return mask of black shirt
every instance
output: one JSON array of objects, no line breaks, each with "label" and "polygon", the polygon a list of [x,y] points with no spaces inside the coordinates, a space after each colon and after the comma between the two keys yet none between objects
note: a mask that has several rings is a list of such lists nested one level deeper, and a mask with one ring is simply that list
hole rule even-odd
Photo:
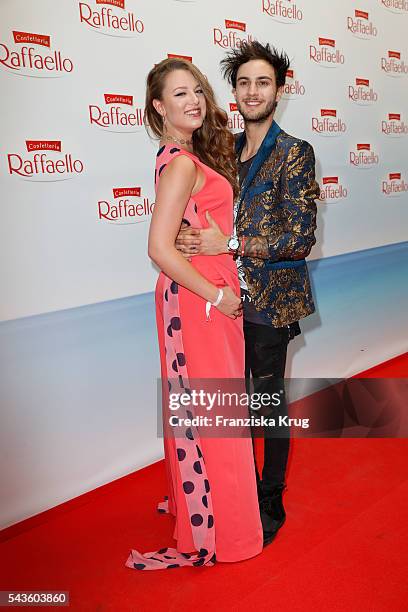
[{"label": "black shirt", "polygon": [[240,185],[241,187],[247,175],[249,170],[249,169],[255,156],[253,156],[247,160],[243,162],[239,159],[238,160],[237,159],[239,180]]}]

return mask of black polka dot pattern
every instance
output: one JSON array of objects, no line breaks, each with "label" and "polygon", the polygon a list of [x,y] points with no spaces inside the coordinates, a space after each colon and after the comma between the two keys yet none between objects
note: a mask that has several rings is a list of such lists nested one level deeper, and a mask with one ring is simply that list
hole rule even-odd
[{"label": "black polka dot pattern", "polygon": [[[134,551],[130,562],[141,569],[170,569],[182,566],[199,566],[212,565],[211,559],[215,560],[215,534],[212,504],[200,440],[199,430],[193,425],[189,427],[185,423],[182,431],[173,421],[174,427],[173,433],[176,444],[174,450],[181,483],[181,489],[187,508],[190,523],[193,528],[193,539],[197,553],[181,553],[173,548],[162,548],[158,552],[142,555]],[[180,313],[179,301],[184,295],[177,282],[165,277],[162,296],[163,319],[164,323],[164,347],[161,347],[163,360],[163,348],[165,355],[164,365],[166,369],[169,389],[172,393],[193,393],[189,387],[188,356],[184,353],[183,342],[183,331]],[[156,185],[159,177],[170,160],[169,152],[177,155],[180,149],[166,145],[158,153]],[[184,227],[198,223],[193,211],[197,212],[197,207],[192,199],[188,205],[183,222]],[[182,416],[194,420],[194,410],[189,406],[181,406],[175,419],[180,425]],[[163,502],[158,505],[159,513],[169,513],[169,503]],[[164,396],[168,399],[166,388]]]},{"label": "black polka dot pattern", "polygon": [[174,331],[179,331],[181,328],[181,321],[179,317],[172,317],[170,321],[171,326]]},{"label": "black polka dot pattern", "polygon": [[180,149],[175,147],[174,147],[170,149],[170,153],[173,154],[180,151]]},{"label": "black polka dot pattern", "polygon": [[186,452],[185,450],[181,448],[177,448],[177,454],[179,462],[184,460],[186,456]]},{"label": "black polka dot pattern", "polygon": [[163,164],[159,169],[159,174],[158,172],[159,178],[166,165],[168,164]]},{"label": "black polka dot pattern", "polygon": [[134,562],[133,567],[138,570],[143,570],[146,566],[145,564],[139,563],[135,563]]},{"label": "black polka dot pattern", "polygon": [[203,521],[203,516],[200,514],[196,513],[191,516],[191,524],[194,526],[198,526],[202,525]]},{"label": "black polka dot pattern", "polygon": [[177,361],[179,366],[184,366],[186,365],[186,361],[184,353],[177,353]]},{"label": "black polka dot pattern", "polygon": [[202,467],[200,461],[196,461],[195,463],[194,461],[193,467],[194,471],[198,474],[202,474]]},{"label": "black polka dot pattern", "polygon": [[205,559],[203,558],[199,559],[198,560],[193,562],[193,565],[196,566],[200,566],[204,565],[205,561]]},{"label": "black polka dot pattern", "polygon": [[156,157],[159,157],[163,152],[165,148],[165,145],[160,148],[159,149],[156,155]]},{"label": "black polka dot pattern", "polygon": [[195,489],[194,485],[195,484],[190,481],[187,481],[183,483],[183,489],[186,494],[191,494],[194,490]]}]

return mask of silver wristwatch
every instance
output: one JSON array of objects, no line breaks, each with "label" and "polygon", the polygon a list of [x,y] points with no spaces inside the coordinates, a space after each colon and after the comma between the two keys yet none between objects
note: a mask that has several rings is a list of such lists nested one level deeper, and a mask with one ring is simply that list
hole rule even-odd
[{"label": "silver wristwatch", "polygon": [[236,254],[238,250],[240,245],[238,237],[236,235],[232,235],[229,239],[227,244],[228,252],[231,253]]}]

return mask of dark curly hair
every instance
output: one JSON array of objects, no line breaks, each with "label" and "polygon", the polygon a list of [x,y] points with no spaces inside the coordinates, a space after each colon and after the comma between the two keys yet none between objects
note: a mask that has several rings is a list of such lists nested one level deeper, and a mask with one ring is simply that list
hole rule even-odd
[{"label": "dark curly hair", "polygon": [[256,40],[251,42],[243,42],[240,47],[231,51],[227,55],[221,62],[221,68],[223,76],[232,86],[235,90],[237,75],[240,66],[252,60],[264,60],[272,66],[275,72],[277,88],[285,84],[287,70],[289,69],[290,63],[288,55],[284,52],[280,52],[273,46],[271,47],[268,42],[265,46]]}]

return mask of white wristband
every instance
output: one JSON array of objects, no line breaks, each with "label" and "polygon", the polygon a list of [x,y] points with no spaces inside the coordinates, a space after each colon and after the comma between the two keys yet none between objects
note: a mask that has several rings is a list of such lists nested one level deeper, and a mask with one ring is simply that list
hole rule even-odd
[{"label": "white wristband", "polygon": [[224,295],[222,287],[221,289],[220,287],[216,301],[210,304],[215,307],[219,305]]},{"label": "white wristband", "polygon": [[210,321],[210,312],[211,306],[215,307],[219,305],[224,295],[223,290],[219,289],[218,295],[216,300],[212,303],[209,301],[206,302],[206,309],[205,307],[206,313],[206,317],[207,321]]}]

